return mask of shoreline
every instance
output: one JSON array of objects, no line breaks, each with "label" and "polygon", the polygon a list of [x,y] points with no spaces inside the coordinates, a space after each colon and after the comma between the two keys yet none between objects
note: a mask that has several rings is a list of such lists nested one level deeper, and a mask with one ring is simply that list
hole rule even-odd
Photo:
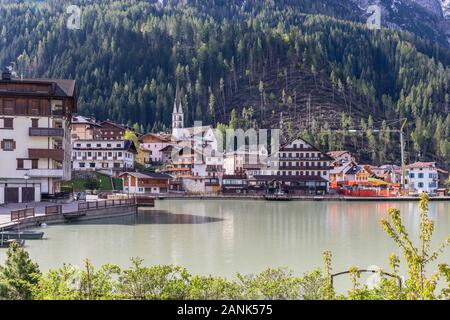
[{"label": "shoreline", "polygon": [[[337,201],[341,202],[350,201],[365,201],[382,202],[391,201],[412,202],[419,201],[420,197],[409,196],[405,197],[359,197],[337,196],[294,196],[288,197],[288,200],[266,200],[264,195],[159,195],[154,198],[160,200],[256,200],[274,202],[299,201]],[[450,201],[450,195],[445,197],[430,197],[429,201]]]}]

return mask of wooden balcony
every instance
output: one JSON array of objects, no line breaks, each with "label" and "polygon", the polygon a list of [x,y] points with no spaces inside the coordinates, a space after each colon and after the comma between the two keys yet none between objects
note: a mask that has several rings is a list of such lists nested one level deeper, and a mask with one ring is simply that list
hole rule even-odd
[{"label": "wooden balcony", "polygon": [[52,159],[56,161],[61,162],[64,160],[64,151],[61,149],[28,149],[28,156],[30,159],[34,159],[45,158]]},{"label": "wooden balcony", "polygon": [[50,137],[64,137],[64,129],[60,128],[29,128],[29,136],[33,136]]}]

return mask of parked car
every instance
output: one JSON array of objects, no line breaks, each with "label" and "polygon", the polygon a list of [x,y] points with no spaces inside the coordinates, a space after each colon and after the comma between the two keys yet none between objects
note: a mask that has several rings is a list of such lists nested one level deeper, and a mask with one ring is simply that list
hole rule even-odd
[{"label": "parked car", "polygon": [[85,201],[86,201],[86,193],[82,192],[78,192],[75,196],[75,200],[80,201],[80,200]]}]

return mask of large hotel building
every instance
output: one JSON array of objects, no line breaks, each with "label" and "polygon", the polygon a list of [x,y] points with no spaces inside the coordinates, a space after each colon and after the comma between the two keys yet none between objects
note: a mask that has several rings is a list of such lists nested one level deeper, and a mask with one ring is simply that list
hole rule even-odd
[{"label": "large hotel building", "polygon": [[70,120],[77,107],[76,85],[74,80],[17,79],[12,78],[10,71],[3,71],[0,83],[0,158],[1,162],[0,171],[0,203],[11,203],[40,201],[43,194],[54,194],[60,191],[61,181],[71,179],[71,165]]}]

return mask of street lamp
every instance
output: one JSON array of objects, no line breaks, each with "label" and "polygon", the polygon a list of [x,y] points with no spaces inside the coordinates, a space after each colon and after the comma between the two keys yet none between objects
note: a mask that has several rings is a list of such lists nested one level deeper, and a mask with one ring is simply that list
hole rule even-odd
[{"label": "street lamp", "polygon": [[[25,190],[25,195],[27,191],[27,182],[30,177],[28,173],[28,172],[24,174],[24,177],[26,185]],[[22,202],[24,202],[23,200],[25,199],[22,199]],[[27,208],[27,204],[26,203],[26,208]],[[27,203],[29,201],[25,202]],[[24,194],[23,192],[22,194]]]}]

